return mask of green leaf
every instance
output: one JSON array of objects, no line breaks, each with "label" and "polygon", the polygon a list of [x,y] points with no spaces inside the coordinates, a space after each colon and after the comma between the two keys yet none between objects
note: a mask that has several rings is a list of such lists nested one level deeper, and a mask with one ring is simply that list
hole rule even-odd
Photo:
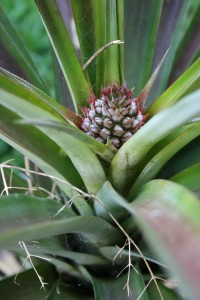
[{"label": "green leaf", "polygon": [[[63,133],[55,129],[47,127],[41,126],[37,126],[40,130],[57,143],[70,158],[77,169],[79,173],[83,179],[86,186],[89,192],[94,193],[98,190],[105,181],[106,180],[105,176],[104,171],[98,159],[92,151],[88,147],[88,146],[78,141],[71,136]],[[42,119],[46,119],[51,121],[63,121],[63,124],[67,122],[53,109],[51,105],[45,102],[37,95],[29,90],[28,88],[22,87],[19,83],[4,76],[0,74],[0,103],[12,111],[17,112],[20,116],[26,120],[34,119],[42,116]]]},{"label": "green leaf", "polygon": [[8,247],[13,247],[20,241],[29,241],[48,237],[61,234],[72,233],[84,234],[85,239],[88,238],[99,245],[106,245],[117,242],[117,243],[121,240],[122,234],[107,222],[99,218],[91,216],[81,217],[77,217],[73,211],[67,207],[55,217],[56,213],[61,209],[62,205],[52,200],[33,197],[19,194],[20,195],[15,195],[0,197],[0,248],[6,249]]},{"label": "green leaf", "polygon": [[193,124],[186,127],[184,131],[183,131],[174,139],[169,143],[162,149],[153,157],[150,160],[141,172],[139,176],[138,176],[131,189],[128,196],[129,199],[133,198],[133,196],[138,190],[142,185],[156,177],[156,176],[169,159],[174,155],[186,145],[198,136],[200,135],[200,122],[199,124],[198,122]]},{"label": "green leaf", "polygon": [[200,15],[200,6],[195,10],[195,14],[192,21],[188,27],[186,32],[184,33],[184,37],[181,42],[176,52],[175,60],[173,66],[172,72],[171,72],[169,84],[175,81],[192,63],[194,61],[199,57],[198,53],[200,50],[200,39],[197,28],[199,28],[200,26],[199,13]]},{"label": "green leaf", "polygon": [[[186,129],[187,128],[185,124],[185,126],[182,126],[173,131],[168,135],[153,146],[152,148],[146,155],[141,162],[138,167],[137,175],[135,176],[135,181],[137,176],[137,179],[140,173],[151,160],[155,155],[163,149],[174,140],[183,133]],[[167,178],[167,174],[166,173],[166,177],[164,175],[163,178],[166,178]]]},{"label": "green leaf", "polygon": [[[118,34],[119,40],[124,41],[124,0],[121,0],[116,2],[117,8],[117,18],[118,30]],[[123,83],[124,81],[124,45],[120,45],[122,46],[119,46],[119,60],[118,64],[120,61],[120,82]]]},{"label": "green leaf", "polygon": [[63,119],[70,123],[66,124],[58,123],[54,122],[42,121],[30,120],[24,123],[28,124],[32,124],[41,123],[37,125],[47,125],[47,127],[52,127],[64,131],[69,134],[73,135],[76,139],[85,143],[96,153],[102,157],[106,161],[110,162],[114,154],[107,146],[101,143],[85,134],[74,126],[67,125],[70,124],[74,124],[78,127],[80,126],[81,118],[66,107],[62,106],[53,99],[39,89],[22,79],[15,75],[1,68],[0,69],[5,75],[24,86],[33,93],[34,93],[36,97],[40,98],[42,102],[44,102],[49,106],[55,110]]},{"label": "green leaf", "polygon": [[14,299],[25,300],[29,299],[30,300],[36,300],[34,299],[42,300],[47,299],[48,295],[50,292],[52,287],[55,283],[57,279],[57,274],[53,266],[49,264],[42,264],[36,267],[39,274],[44,280],[49,285],[45,285],[46,291],[41,289],[41,285],[34,270],[32,269],[23,272],[19,274],[16,280],[18,284],[14,283],[14,276],[4,279],[0,281],[0,285],[1,295],[2,299],[12,300]]},{"label": "green leaf", "polygon": [[23,72],[28,79],[34,84],[40,88],[45,91],[47,91],[47,87],[44,81],[41,77],[26,47],[12,23],[10,21],[2,7],[0,5],[0,38],[2,41],[4,46],[20,67]]},{"label": "green leaf", "polygon": [[82,70],[77,56],[63,21],[59,10],[55,0],[42,0],[44,1],[34,0],[39,10],[44,24],[56,55],[65,78],[69,88],[72,97],[76,112],[81,112],[80,107],[87,106],[87,100],[90,94],[88,84],[84,74]]},{"label": "green leaf", "polygon": [[[44,255],[48,255],[49,256],[51,255],[55,257],[57,256],[65,258],[72,260],[74,264],[80,264],[84,266],[100,265],[104,265],[109,262],[108,261],[108,260],[100,256],[85,253],[76,251],[72,251],[68,245],[68,243],[71,244],[68,241],[66,236],[62,238],[61,236],[57,237],[52,237],[45,239],[37,241],[37,243],[32,242],[28,242],[26,243],[26,247],[30,253],[36,255],[44,257]],[[18,245],[14,247],[10,247],[9,250],[11,250],[15,252],[15,253],[22,254],[22,250]]]},{"label": "green leaf", "polygon": [[127,211],[121,207],[120,203],[121,203],[122,196],[117,193],[113,188],[110,182],[106,181],[102,187],[97,193],[96,195],[102,202],[104,206],[105,204],[105,208],[96,201],[94,204],[94,208],[97,216],[98,216],[111,223],[115,222],[110,217],[108,212],[111,212],[114,217],[118,220],[122,220],[127,215]]},{"label": "green leaf", "polygon": [[[94,212],[92,208],[88,202],[84,199],[81,197],[76,197],[75,199],[74,197],[73,203],[78,213],[83,216],[87,216],[88,215],[93,216],[94,214]],[[83,189],[83,186],[82,187]],[[77,194],[78,196],[78,193]]]},{"label": "green leaf", "polygon": [[[166,87],[174,64],[175,56],[177,52],[179,47],[183,47],[182,43],[184,39],[185,35],[193,22],[193,21],[196,16],[196,12],[199,10],[200,4],[198,1],[180,1],[175,4],[171,2],[164,1],[162,13],[160,21],[159,28],[156,45],[155,60],[156,65],[163,55],[167,49],[171,46],[170,50],[164,65],[160,73],[156,82],[155,88],[152,94],[155,100],[163,91]],[[198,30],[197,26],[195,30]],[[166,36],[168,37],[166,40]]]},{"label": "green leaf", "polygon": [[170,271],[182,284],[182,288],[186,294],[186,299],[197,300],[200,298],[199,278],[200,274],[200,266],[194,262],[200,260],[200,205],[198,200],[193,193],[180,185],[164,180],[155,180],[146,184],[136,199],[130,204],[130,209],[135,216],[136,220],[149,244],[165,264],[170,267]]},{"label": "green leaf", "polygon": [[[117,22],[122,22],[123,20],[119,15],[117,10],[121,5],[117,6],[116,0],[104,1],[106,0],[98,0],[93,2],[94,20],[96,43],[96,51],[110,42],[117,40],[119,40],[119,33],[122,38],[121,29],[121,24]],[[97,57],[96,90],[96,95],[98,95],[101,87],[106,86],[112,83],[120,84],[121,78],[120,62],[119,61],[121,54],[119,54],[119,47],[123,47],[120,45],[115,45],[110,47],[103,52]]]},{"label": "green leaf", "polygon": [[[24,300],[36,300],[34,299],[41,300],[65,300],[66,298],[70,300],[75,300],[80,299],[87,300],[91,300],[95,299],[88,296],[83,295],[83,293],[79,294],[73,287],[68,286],[59,278],[57,273],[54,268],[49,264],[41,264],[36,267],[38,273],[44,280],[44,281],[49,284],[45,285],[45,290],[41,289],[41,285],[38,279],[34,270],[33,269],[27,270],[19,274],[17,278],[17,284],[14,283],[14,276],[4,279],[0,283],[1,295],[4,299],[13,300],[13,294],[17,299]],[[64,266],[67,264],[62,262]],[[73,268],[71,265],[71,271]],[[57,292],[59,288],[59,293]]]},{"label": "green leaf", "polygon": [[119,250],[117,247],[109,246],[105,246],[100,248],[101,255],[102,253],[104,257],[114,262],[114,264],[117,264],[122,265],[122,261],[125,266],[127,265],[128,257],[131,256],[131,260],[133,264],[134,258],[136,262],[139,259],[137,258],[142,259],[145,257],[146,260],[155,264],[162,267],[166,268],[167,267],[158,260],[149,256],[145,255],[144,251],[143,253],[143,257],[137,252],[133,251],[129,252],[128,250],[122,250],[120,251],[120,255],[116,255],[119,254]]},{"label": "green leaf", "polygon": [[[32,115],[33,118],[35,111],[39,112],[38,113],[38,116],[42,116],[43,118],[47,118],[52,116],[53,119],[57,120],[66,121],[66,118],[62,117],[64,116],[60,114],[60,111],[56,112],[56,107],[57,105],[55,103],[55,109],[52,103],[57,102],[52,100],[51,102],[46,100],[46,98],[41,96],[40,91],[36,92],[36,89],[32,89],[32,88],[28,83],[28,85],[23,82],[19,82],[17,77],[17,81],[15,76],[11,78],[6,76],[0,73],[0,85],[1,95],[0,93],[1,99],[2,104],[8,104],[4,102],[2,99],[5,95],[10,93],[10,94],[19,98],[20,97],[21,98],[21,102],[15,104],[17,108],[18,107],[21,106],[21,110],[25,111],[26,108],[27,110],[27,114],[26,112],[27,117]],[[34,106],[34,109],[33,116],[29,110],[33,110],[33,109]],[[23,102],[24,105],[22,105],[22,100]]]},{"label": "green leaf", "polygon": [[150,77],[151,73],[154,51],[157,33],[160,17],[163,1],[150,0],[150,1],[141,0],[139,1],[125,1],[125,14],[124,18],[125,24],[125,78],[128,86],[134,86],[136,95],[140,93]]},{"label": "green leaf", "polygon": [[111,169],[111,181],[114,186],[118,191],[125,192],[126,188],[130,182],[130,180],[133,180],[137,174],[138,169],[140,164],[147,154],[152,147],[158,142],[164,138],[175,129],[183,124],[200,113],[200,101],[199,103],[200,92],[198,89],[197,91],[187,96],[173,106],[165,110],[160,112],[144,125],[141,129],[136,132],[134,136],[127,141],[119,150],[112,160]]},{"label": "green leaf", "polygon": [[69,263],[61,260],[59,258],[55,258],[55,256],[42,255],[43,260],[46,260],[51,262],[51,264],[55,266],[58,272],[62,273],[67,274],[69,278],[72,278],[78,280],[83,280],[81,272],[76,268],[76,267]]},{"label": "green leaf", "polygon": [[49,106],[55,110],[60,116],[69,122],[74,125],[74,124],[78,127],[80,126],[81,120],[80,116],[79,116],[74,113],[69,109],[66,107],[61,105],[56,101],[39,89],[38,88],[19,77],[2,68],[0,68],[0,71],[4,74],[11,79],[12,79],[20,84],[21,84],[21,86],[25,87],[33,93],[39,98]]},{"label": "green leaf", "polygon": [[[71,3],[73,11],[73,15],[76,27],[80,45],[82,63],[85,64],[91,57],[94,54],[95,50],[95,44],[94,25],[93,14],[92,5],[92,1],[90,0],[78,1],[80,0],[71,0]],[[86,70],[86,74],[88,75],[89,80],[91,83],[92,87],[95,87],[95,74],[96,68],[95,63],[93,63],[88,66]]]},{"label": "green leaf", "polygon": [[166,57],[169,50],[170,49],[168,49],[163,57],[156,68],[148,81],[143,89],[139,95],[137,99],[138,99],[139,107],[143,109],[144,107],[148,96],[159,72],[164,62]]},{"label": "green leaf", "polygon": [[192,191],[197,195],[200,196],[200,163],[199,163],[185,169],[179,173],[173,176],[170,180],[183,185]]},{"label": "green leaf", "polygon": [[[96,40],[95,45],[95,49],[96,51],[105,45],[106,45],[106,24],[105,26],[106,20],[106,2],[107,1],[103,0],[92,1],[93,8],[94,24],[95,38]],[[104,83],[103,78],[104,80],[104,74],[105,62],[104,64],[105,56],[105,51],[104,51],[97,57],[96,62],[96,77],[95,81],[96,83],[95,90],[95,94],[98,95],[102,86]]]},{"label": "green leaf", "polygon": [[62,181],[55,180],[58,185],[66,194],[70,198],[78,194],[68,185],[63,182],[68,181],[78,187],[82,187],[83,183],[78,173],[70,160],[67,156],[64,157],[61,153],[60,148],[47,136],[36,128],[32,126],[22,126],[15,124],[15,121],[20,119],[18,115],[1,106],[0,107],[0,138],[8,143],[26,156],[38,166],[42,170],[48,175],[56,177]]},{"label": "green leaf", "polygon": [[95,300],[108,300],[112,299],[121,300],[135,300],[139,299],[144,300],[149,300],[148,295],[146,291],[144,291],[145,287],[145,285],[141,274],[138,270],[138,275],[135,270],[131,269],[130,276],[128,284],[130,285],[127,288],[128,274],[123,275],[118,278],[110,279],[101,279],[94,276],[92,276],[93,285],[94,285]]},{"label": "green leaf", "polygon": [[[157,283],[159,287],[159,288],[164,300],[183,300],[183,298],[179,296],[177,292],[171,288],[167,288],[167,287],[163,285],[158,282]],[[151,283],[147,289],[149,297],[149,300],[153,300],[161,298],[160,297],[160,293],[159,295],[158,290],[154,283]],[[174,283],[176,289],[176,282],[175,284]],[[170,281],[169,282],[170,284]]]},{"label": "green leaf", "polygon": [[186,168],[190,167],[192,165],[199,163],[200,159],[199,152],[200,154],[200,137],[199,135],[196,139],[191,142],[170,159],[170,161],[166,163],[165,167],[159,172],[159,177],[162,178],[169,178],[173,176]]},{"label": "green leaf", "polygon": [[[58,285],[59,291],[59,295],[58,292],[57,287],[55,287],[50,296],[48,299],[49,300],[79,300],[77,299],[86,300],[93,300],[95,299],[91,296],[85,295],[85,291],[83,290],[78,291],[76,287],[72,286],[66,285],[65,281],[62,282],[61,281],[59,287]],[[41,300],[43,300],[42,298]]]},{"label": "green leaf", "polygon": [[81,1],[81,2],[77,0],[71,0],[72,9],[73,11],[73,15],[79,39],[80,45],[80,49],[81,51],[83,64],[85,64],[89,58],[93,55],[94,51],[95,38],[94,33],[94,27],[92,9],[92,1],[90,0]]},{"label": "green leaf", "polygon": [[[116,45],[116,46],[109,47],[105,53],[104,68],[105,66],[104,73],[104,79],[103,84],[106,86],[112,83],[116,83],[120,85],[122,84],[120,77],[121,72],[120,69],[121,65],[119,60],[121,57],[119,54],[119,47],[124,47],[121,45]],[[122,25],[117,23],[122,20],[118,17],[117,7],[118,8],[116,0],[109,0],[111,1],[106,1],[106,19],[105,17],[106,23],[106,44],[109,42],[116,40],[119,40],[119,33],[118,28]]]},{"label": "green leaf", "polygon": [[170,106],[180,99],[183,96],[188,94],[196,89],[200,88],[200,58],[192,64],[179,79],[172,84],[147,110],[147,112],[151,118],[153,116],[157,113],[165,108]]},{"label": "green leaf", "polygon": [[22,124],[32,124],[40,126],[46,126],[44,127],[54,128],[60,131],[62,131],[66,133],[74,138],[78,141],[85,143],[93,152],[99,155],[104,160],[108,162],[110,162],[114,155],[113,151],[106,145],[97,141],[97,140],[84,133],[82,131],[75,127],[69,126],[68,124],[64,124],[60,122],[46,121],[42,121],[35,119],[31,120],[27,121],[23,121],[19,123]]},{"label": "green leaf", "polygon": [[85,185],[89,193],[95,194],[102,185],[106,180],[106,177],[102,166],[100,162],[95,154],[92,150],[90,150],[88,146],[78,141],[69,135],[63,136],[59,131],[51,129],[55,138],[56,135],[59,137],[55,139],[58,144],[63,148],[69,156],[82,178]]}]

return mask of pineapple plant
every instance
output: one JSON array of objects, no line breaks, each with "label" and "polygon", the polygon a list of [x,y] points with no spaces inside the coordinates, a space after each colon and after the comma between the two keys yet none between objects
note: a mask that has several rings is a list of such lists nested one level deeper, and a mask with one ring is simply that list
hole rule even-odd
[{"label": "pineapple plant", "polygon": [[[34,0],[54,50],[57,61],[55,68],[57,76],[62,71],[68,90],[62,90],[60,84],[54,86],[59,102],[52,98],[52,91],[41,77],[20,37],[9,20],[4,10],[0,8],[1,21],[0,36],[4,51],[17,63],[21,77],[1,67],[0,80],[0,138],[25,155],[25,169],[14,165],[9,161],[1,162],[2,190],[0,201],[0,247],[15,254],[22,266],[14,276],[6,276],[0,282],[1,296],[6,299],[38,299],[128,299],[158,300],[185,299],[198,300],[200,296],[199,279],[200,271],[198,263],[200,248],[199,162],[200,106],[199,78],[200,74],[199,47],[197,29],[200,6],[198,1],[179,1],[171,3],[167,1],[99,1],[76,1]],[[72,42],[75,33],[70,37],[71,28],[66,28],[66,10],[73,15],[79,42],[78,50]],[[73,112],[64,105],[66,95],[74,104]],[[81,54],[80,60],[77,51]]]},{"label": "pineapple plant", "polygon": [[84,116],[81,126],[81,128],[85,133],[94,138],[100,142],[105,144],[109,142],[116,148],[121,147],[129,138],[133,136],[136,131],[144,124],[145,117],[139,107],[139,104],[137,100],[132,98],[132,91],[127,89],[125,85],[120,86],[119,88],[114,84],[102,90],[99,99],[92,97],[90,107],[83,110]]}]

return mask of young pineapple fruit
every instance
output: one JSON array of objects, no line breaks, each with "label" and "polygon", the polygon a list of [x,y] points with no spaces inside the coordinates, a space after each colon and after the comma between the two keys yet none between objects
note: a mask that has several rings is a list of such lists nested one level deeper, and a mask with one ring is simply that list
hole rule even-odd
[{"label": "young pineapple fruit", "polygon": [[92,94],[89,101],[90,107],[83,109],[84,116],[81,128],[87,134],[101,142],[105,144],[110,141],[112,145],[116,148],[120,148],[124,142],[125,142],[143,125],[146,117],[146,115],[143,115],[143,108],[140,108],[137,98],[132,98],[133,90],[128,90],[125,84],[124,84],[118,88],[114,83],[106,88],[102,88],[99,99]]}]

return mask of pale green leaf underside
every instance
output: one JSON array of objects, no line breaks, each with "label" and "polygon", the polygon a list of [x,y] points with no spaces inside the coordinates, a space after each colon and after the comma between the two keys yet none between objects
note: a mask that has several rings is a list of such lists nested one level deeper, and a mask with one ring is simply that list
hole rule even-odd
[{"label": "pale green leaf underside", "polygon": [[193,193],[180,185],[164,180],[155,180],[146,184],[136,199],[131,204],[130,209],[136,218],[136,220],[149,244],[166,265],[170,267],[170,272],[176,276],[182,282],[182,287],[187,294],[188,299],[197,300],[200,298],[200,290],[199,285],[200,269],[199,264],[195,263],[200,259],[200,205],[198,200]]}]

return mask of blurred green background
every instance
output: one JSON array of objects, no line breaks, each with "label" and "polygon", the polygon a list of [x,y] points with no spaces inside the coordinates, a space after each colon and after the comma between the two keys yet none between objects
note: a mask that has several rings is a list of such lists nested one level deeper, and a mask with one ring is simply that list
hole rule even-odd
[{"label": "blurred green background", "polygon": [[[26,45],[41,75],[41,76],[45,78],[48,85],[51,88],[53,85],[54,76],[52,70],[52,54],[50,50],[48,38],[41,20],[35,5],[32,0],[19,0],[15,1],[11,0],[0,0],[0,3],[15,26]],[[0,140],[0,163],[10,159],[14,159],[13,163],[19,165],[23,165],[23,156],[11,147]]]},{"label": "blurred green background", "polygon": [[19,0],[15,1],[9,0],[0,0],[0,3],[3,7],[11,20],[19,32],[21,37],[25,43],[42,77],[44,76],[48,84],[51,85],[53,78],[53,73],[51,69],[51,61],[52,59],[49,44],[48,38],[41,20],[35,5],[32,0]]}]

